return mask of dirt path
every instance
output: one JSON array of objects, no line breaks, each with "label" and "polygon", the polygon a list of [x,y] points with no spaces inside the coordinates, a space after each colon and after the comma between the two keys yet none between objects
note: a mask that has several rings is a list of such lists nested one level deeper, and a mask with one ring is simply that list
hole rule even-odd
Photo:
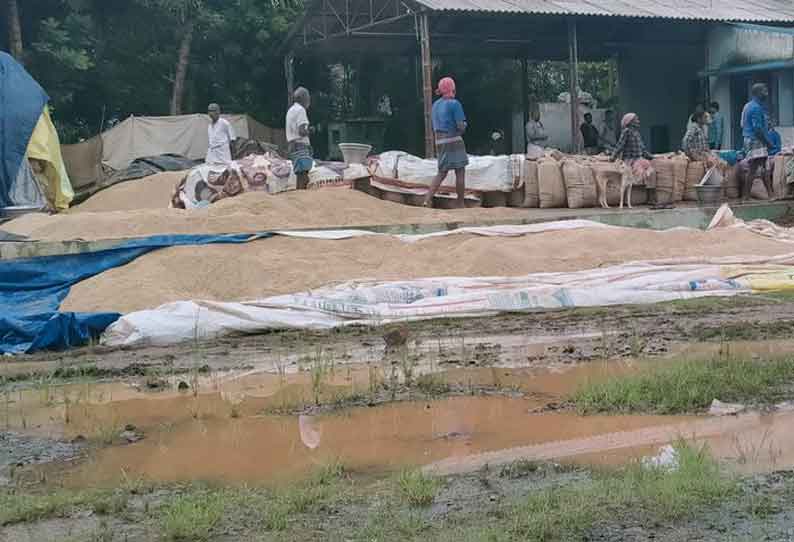
[{"label": "dirt path", "polygon": [[[794,331],[794,299],[784,296],[752,296],[722,299],[715,298],[637,307],[619,307],[565,311],[536,314],[509,314],[488,318],[426,321],[407,324],[409,348],[418,355],[429,354],[450,365],[481,361],[509,366],[524,366],[584,362],[612,357],[665,355],[682,343],[703,341],[788,339]],[[326,332],[279,332],[254,336],[230,337],[199,344],[183,344],[164,348],[116,349],[89,347],[56,353],[38,353],[0,362],[0,373],[7,376],[52,370],[57,367],[90,365],[102,370],[140,374],[146,366],[174,369],[205,366],[212,371],[254,366],[275,372],[277,365],[293,364],[320,351],[342,363],[381,362],[385,353],[384,328],[352,328]]]}]

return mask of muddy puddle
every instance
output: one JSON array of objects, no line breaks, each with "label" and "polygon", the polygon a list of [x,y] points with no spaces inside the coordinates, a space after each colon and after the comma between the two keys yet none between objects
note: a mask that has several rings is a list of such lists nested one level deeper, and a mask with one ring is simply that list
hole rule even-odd
[{"label": "muddy puddle", "polygon": [[[320,465],[339,460],[352,471],[382,473],[419,465],[438,473],[464,472],[521,459],[567,461],[585,464],[618,464],[656,453],[660,447],[682,437],[707,444],[714,455],[750,473],[794,466],[794,413],[749,414],[719,418],[654,416],[578,416],[571,412],[545,412],[543,407],[573,392],[581,383],[627,374],[646,363],[614,360],[572,365],[503,367],[506,357],[487,367],[430,363],[416,364],[397,359],[380,365],[328,364],[319,357],[296,364],[263,364],[252,369],[203,374],[195,371],[175,376],[150,376],[111,382],[90,381],[50,387],[44,380],[34,388],[0,393],[0,428],[64,440],[85,439],[92,445],[86,459],[67,469],[65,483],[72,486],[111,485],[130,480],[173,481],[207,480],[237,483],[270,483],[302,477]],[[682,356],[701,359],[722,355],[786,356],[794,351],[794,341],[767,341],[754,343],[711,343],[682,348]],[[533,347],[522,341],[501,346],[496,354],[531,359]],[[495,344],[491,341],[469,342],[460,348],[478,352],[477,344]],[[401,389],[398,402],[390,402],[385,389]],[[453,387],[455,397],[432,390]],[[536,341],[538,352],[550,346],[545,340]]]}]

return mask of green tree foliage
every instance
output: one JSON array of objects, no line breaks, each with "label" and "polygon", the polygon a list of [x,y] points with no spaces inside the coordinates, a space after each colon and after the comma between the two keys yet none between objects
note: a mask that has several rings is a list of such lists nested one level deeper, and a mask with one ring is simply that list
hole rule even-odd
[{"label": "green tree foliage", "polygon": [[[19,3],[27,67],[50,95],[56,123],[66,142],[91,135],[130,115],[169,115],[180,52],[188,25],[193,25],[194,35],[186,58],[188,62],[181,110],[185,113],[203,111],[209,101],[218,101],[228,112],[248,112],[269,123],[281,118],[286,103],[281,62],[270,54],[285,37],[301,6],[294,1],[240,0],[28,0]],[[5,50],[9,43],[8,28],[0,28],[0,42]]]},{"label": "green tree foliage", "polygon": [[[167,115],[173,111],[176,82],[183,81],[177,109],[185,114],[204,111],[208,102],[218,102],[228,112],[247,112],[265,123],[280,127],[287,103],[282,59],[274,54],[301,13],[303,0],[27,0],[17,3],[26,66],[51,96],[55,121],[66,143],[93,135],[130,115]],[[315,143],[321,156],[327,151],[326,125],[337,118],[374,116],[381,97],[388,96],[393,115],[386,119],[385,147],[423,153],[423,124],[419,72],[415,58],[367,55],[363,50],[359,56],[334,59],[304,56],[295,60],[295,83],[310,88],[313,95],[312,121],[322,128]],[[501,129],[509,139],[513,113],[522,109],[521,63],[513,60],[446,57],[435,60],[434,78],[449,74],[456,77],[471,125],[467,140],[473,152],[488,152],[491,130]],[[568,89],[568,68],[564,62],[530,62],[527,89],[531,101],[552,101]],[[614,98],[614,73],[606,63],[582,63],[579,86],[605,104]],[[11,44],[12,25],[0,25],[0,43],[4,49]],[[0,18],[9,14],[9,2],[0,1]]]}]

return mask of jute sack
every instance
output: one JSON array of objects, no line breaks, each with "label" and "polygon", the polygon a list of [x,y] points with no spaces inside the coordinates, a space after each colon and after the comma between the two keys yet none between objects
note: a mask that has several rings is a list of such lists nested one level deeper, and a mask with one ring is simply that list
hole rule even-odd
[{"label": "jute sack", "polygon": [[594,207],[597,203],[597,190],[593,173],[589,165],[579,163],[574,160],[565,160],[562,167],[568,206],[573,209],[579,208]]},{"label": "jute sack", "polygon": [[723,181],[723,196],[727,199],[738,199],[740,196],[740,186],[741,180],[739,174],[739,168],[735,166],[730,166],[725,173]]},{"label": "jute sack", "polygon": [[565,208],[567,201],[564,180],[560,163],[552,159],[542,159],[538,164],[539,208]]},{"label": "jute sack", "polygon": [[524,181],[524,196],[523,207],[530,208],[537,208],[539,205],[538,161],[524,160],[521,166],[521,175]]},{"label": "jute sack", "polygon": [[788,193],[788,186],[786,182],[786,173],[785,169],[786,157],[782,155],[774,156],[774,166],[772,184],[773,194],[770,195],[776,199],[782,199],[786,197]]},{"label": "jute sack", "polygon": [[706,172],[705,163],[701,162],[690,162],[687,168],[686,177],[686,186],[683,199],[687,201],[698,201],[696,187],[702,180]]},{"label": "jute sack", "polygon": [[750,195],[752,199],[761,200],[768,200],[770,196],[766,187],[762,179],[757,178],[753,180],[751,188]]},{"label": "jute sack", "polygon": [[671,158],[673,166],[673,174],[674,178],[673,193],[673,201],[678,202],[682,201],[686,187],[686,179],[689,160],[685,155],[678,154]]},{"label": "jute sack", "polygon": [[672,202],[674,195],[675,177],[673,161],[669,158],[663,158],[657,157],[652,160],[652,165],[656,173],[656,180],[657,198],[659,202]]}]

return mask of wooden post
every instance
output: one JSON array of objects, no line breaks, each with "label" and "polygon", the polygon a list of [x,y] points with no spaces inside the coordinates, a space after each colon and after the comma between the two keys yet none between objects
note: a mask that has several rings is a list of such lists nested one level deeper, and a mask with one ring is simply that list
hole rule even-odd
[{"label": "wooden post", "polygon": [[432,159],[435,155],[435,148],[431,117],[432,105],[432,61],[430,47],[429,22],[428,17],[426,13],[421,13],[418,18],[419,28],[419,35],[422,70],[422,82],[424,113],[424,126],[425,156]]},{"label": "wooden post", "polygon": [[578,135],[579,129],[579,109],[578,86],[578,41],[576,20],[572,18],[568,20],[569,59],[570,77],[570,91],[571,131],[571,152],[575,154],[579,152],[579,139]]},{"label": "wooden post", "polygon": [[286,83],[288,96],[287,97],[287,106],[289,107],[293,104],[294,84],[294,54],[291,52],[284,57],[284,66]]},{"label": "wooden post", "polygon": [[529,143],[527,139],[526,130],[526,126],[529,120],[530,115],[529,106],[529,94],[528,71],[528,61],[526,57],[521,59],[521,67],[522,83],[521,87],[522,91],[522,97],[523,119],[522,130],[524,145],[524,150],[525,152]]}]

